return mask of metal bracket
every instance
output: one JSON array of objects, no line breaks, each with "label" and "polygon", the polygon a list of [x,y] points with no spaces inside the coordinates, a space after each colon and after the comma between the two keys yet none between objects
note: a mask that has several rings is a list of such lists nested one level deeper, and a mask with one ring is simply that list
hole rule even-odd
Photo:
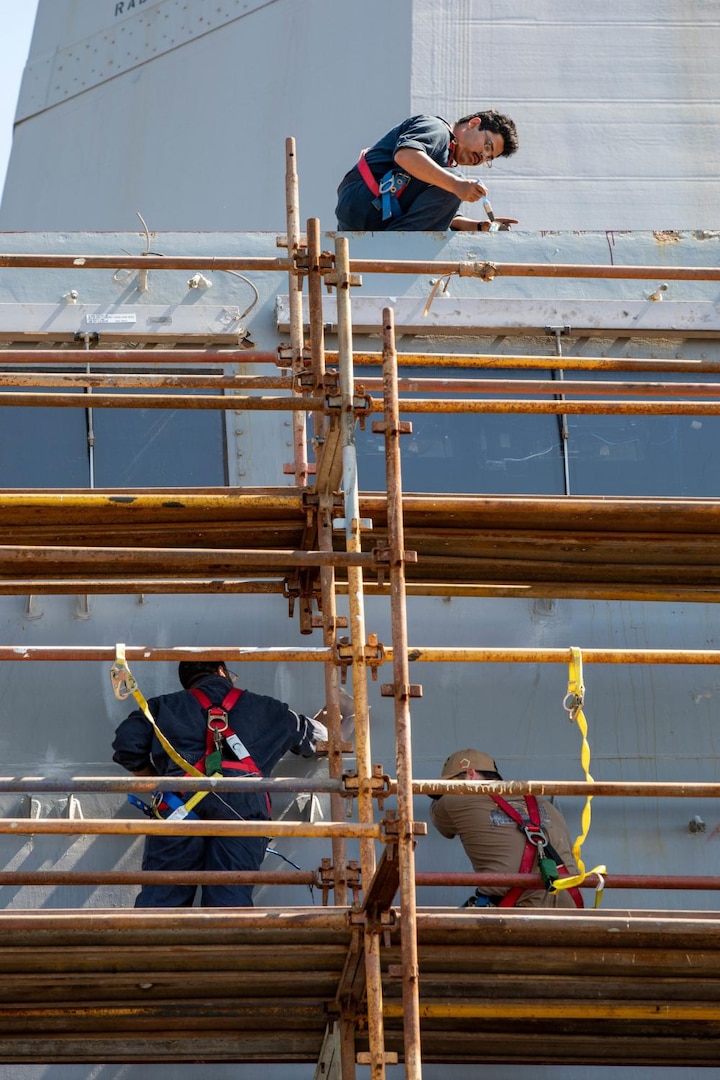
[{"label": "metal bracket", "polygon": [[311,626],[315,629],[327,629],[329,633],[334,633],[339,629],[346,629],[348,626],[348,618],[344,616],[327,617],[323,615],[313,615],[311,618]]},{"label": "metal bracket", "polygon": [[22,796],[20,804],[20,816],[34,820],[40,819],[42,815],[42,806],[40,801],[31,795],[27,794]]},{"label": "metal bracket", "polygon": [[[378,799],[378,806],[382,811],[384,802],[390,793],[390,777],[383,772],[382,764],[374,764],[372,775],[365,781],[366,787],[369,785],[371,796]],[[357,772],[351,771],[343,774],[343,780],[346,798],[356,797],[360,788],[360,780]]]},{"label": "metal bracket", "polygon": [[[397,693],[399,700],[406,700],[410,698],[421,698],[423,695],[423,689],[422,684],[406,684],[404,683],[399,686]],[[390,683],[388,684],[381,684],[381,697],[396,697],[396,684]]]},{"label": "metal bracket", "polygon": [[72,793],[65,799],[60,799],[55,802],[54,806],[58,817],[71,820],[84,820],[84,815],[80,803],[76,796]]},{"label": "metal bracket", "polygon": [[[373,522],[371,518],[353,518],[351,524],[351,532],[354,533],[358,531],[369,531],[373,529]],[[335,517],[332,522],[333,531],[345,531],[347,519],[343,517]]]},{"label": "metal bracket", "polygon": [[337,288],[342,288],[356,286],[362,286],[363,282],[361,274],[354,273],[330,272],[325,275],[325,283],[329,286],[334,286]]},{"label": "metal bracket", "polygon": [[385,421],[372,421],[371,430],[374,433],[391,436],[396,435],[412,434],[413,430],[413,426],[411,421],[400,421],[396,424],[389,424]]},{"label": "metal bracket", "polygon": [[394,811],[389,811],[381,822],[385,833],[387,837],[416,836],[423,836],[427,835],[427,823],[418,821],[402,823],[398,820]]},{"label": "metal bracket", "polygon": [[[385,663],[385,646],[379,642],[376,634],[368,634],[367,641],[364,647],[364,664],[370,668],[373,680],[377,680],[377,669]],[[333,661],[342,671],[341,682],[345,684],[348,667],[353,663],[353,647],[348,637],[343,637],[335,644],[335,654]]]}]

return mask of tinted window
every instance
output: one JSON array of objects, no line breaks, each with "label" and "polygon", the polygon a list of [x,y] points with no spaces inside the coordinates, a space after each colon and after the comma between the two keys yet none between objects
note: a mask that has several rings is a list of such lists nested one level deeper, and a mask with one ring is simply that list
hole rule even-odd
[{"label": "tinted window", "polygon": [[[524,414],[406,413],[401,415],[412,422],[414,432],[401,438],[403,490],[410,492],[513,494],[555,494],[565,492],[561,417],[554,415]],[[687,416],[567,414],[569,492],[574,495],[614,495],[712,497],[720,496],[720,417]],[[382,436],[372,434],[369,430],[357,434],[361,490],[384,490],[385,478]],[[685,373],[611,374],[565,372],[565,378],[598,382],[598,396],[584,395],[579,400],[603,400],[602,381],[691,382]],[[550,379],[549,372],[475,372],[473,377]],[[452,378],[454,373],[445,369],[401,369],[401,377]],[[606,401],[643,400],[642,387],[637,394],[623,398],[604,396]],[[470,396],[426,393],[408,395],[401,391],[401,397]],[[703,381],[720,382],[718,375],[702,375]],[[365,375],[377,374],[379,369],[365,369]],[[469,371],[454,377],[470,377]]]},{"label": "tinted window", "polygon": [[[185,409],[118,409],[96,408],[91,411],[94,440],[94,483],[96,487],[166,487],[223,486],[227,483],[224,414],[218,411]],[[90,456],[88,440],[89,415],[87,409],[42,407],[4,407],[0,406],[0,488],[86,488],[90,486]],[[159,390],[144,390],[143,393],[163,393]]]}]

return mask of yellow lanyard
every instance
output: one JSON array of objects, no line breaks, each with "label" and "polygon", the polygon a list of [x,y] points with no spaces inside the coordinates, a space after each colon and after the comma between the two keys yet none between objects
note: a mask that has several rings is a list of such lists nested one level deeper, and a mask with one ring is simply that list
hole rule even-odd
[{"label": "yellow lanyard", "polygon": [[[116,644],[116,658],[109,672],[115,696],[118,700],[126,700],[131,694],[150,723],[161,745],[170,758],[189,775],[203,777],[207,775],[198,769],[179,754],[159,728],[139,687],[127,664],[124,643]],[[193,794],[183,805],[170,816],[175,819],[184,817],[210,792],[202,791]]]},{"label": "yellow lanyard", "polygon": [[[589,770],[590,762],[590,749],[587,737],[588,733],[588,724],[583,710],[585,689],[583,681],[582,655],[580,648],[571,646],[571,658],[569,664],[568,690],[563,702],[563,708],[567,711],[570,722],[577,722],[582,736],[581,763],[587,782],[594,782]],[[572,851],[580,873],[574,876],[558,879],[553,883],[552,891],[559,891],[581,885],[589,874],[598,874],[599,882],[596,888],[594,908],[600,905],[604,888],[604,875],[607,871],[605,864],[597,866],[590,871],[586,871],[581,855],[581,849],[590,829],[592,795],[588,794],[581,818],[581,834],[576,838]]]}]

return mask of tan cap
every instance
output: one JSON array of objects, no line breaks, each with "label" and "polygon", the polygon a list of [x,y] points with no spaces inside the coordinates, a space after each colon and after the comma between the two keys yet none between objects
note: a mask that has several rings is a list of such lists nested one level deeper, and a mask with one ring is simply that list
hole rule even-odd
[{"label": "tan cap", "polygon": [[487,754],[474,749],[463,749],[455,752],[448,757],[443,766],[441,777],[445,779],[456,776],[471,767],[482,772],[498,772],[497,766],[494,760]]}]

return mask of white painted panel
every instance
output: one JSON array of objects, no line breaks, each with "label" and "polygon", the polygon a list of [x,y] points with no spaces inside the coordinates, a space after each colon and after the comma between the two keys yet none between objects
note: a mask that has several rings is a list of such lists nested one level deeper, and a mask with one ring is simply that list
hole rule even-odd
[{"label": "white painted panel", "polygon": [[441,112],[450,119],[490,105],[512,116],[518,125],[521,149],[513,158],[501,160],[492,172],[481,171],[489,186],[496,213],[517,217],[526,229],[703,228],[720,221],[718,122],[720,118],[720,81],[716,58],[720,53],[720,8],[710,0],[681,4],[673,0],[610,0],[602,5],[550,0],[503,0],[489,5],[482,0],[415,0],[413,26],[412,104],[414,112]]},{"label": "white painted panel", "polygon": [[42,0],[22,97],[0,220],[0,228],[51,229],[128,228],[140,209],[154,228],[280,230],[285,220],[285,137],[296,137],[302,217],[317,216],[332,229],[337,184],[362,148],[414,111],[439,113],[451,119],[489,104],[509,113],[519,125],[520,152],[485,171],[496,212],[519,218],[523,229],[709,229],[720,223],[720,151],[717,134],[720,117],[720,10],[714,0],[613,0],[589,7],[574,0],[392,0],[193,0],[148,0],[116,15],[117,0]]},{"label": "white painted panel", "polygon": [[75,96],[246,16],[274,2],[274,0],[224,0],[219,6],[216,0],[197,0],[190,6],[183,0],[163,0],[153,3],[148,0],[112,0],[101,8],[96,2],[92,8],[95,20],[103,12],[103,24],[101,28],[35,59],[31,57],[24,76],[16,118],[19,122],[38,112]]},{"label": "white painted panel", "polygon": [[[278,231],[285,228],[285,140],[292,135],[297,141],[302,217],[320,216],[328,227],[334,225],[335,192],[341,175],[353,164],[360,148],[387,124],[388,113],[401,119],[409,111],[410,0],[363,0],[362,8],[348,0],[271,0],[215,29],[42,110],[17,124],[0,215],[0,229],[131,229],[140,210],[152,229]],[[53,0],[57,12],[75,13],[76,40],[60,39],[75,54],[88,33],[77,26],[81,0]],[[48,51],[33,47],[30,64],[39,58],[42,77],[47,79]],[[95,35],[102,42],[112,23],[112,6],[107,2],[105,27]],[[175,0],[165,0],[149,10],[172,14]],[[178,34],[183,25],[179,15],[167,21]],[[136,17],[136,25],[148,27],[148,14]],[[229,10],[220,0],[213,7]]]}]

